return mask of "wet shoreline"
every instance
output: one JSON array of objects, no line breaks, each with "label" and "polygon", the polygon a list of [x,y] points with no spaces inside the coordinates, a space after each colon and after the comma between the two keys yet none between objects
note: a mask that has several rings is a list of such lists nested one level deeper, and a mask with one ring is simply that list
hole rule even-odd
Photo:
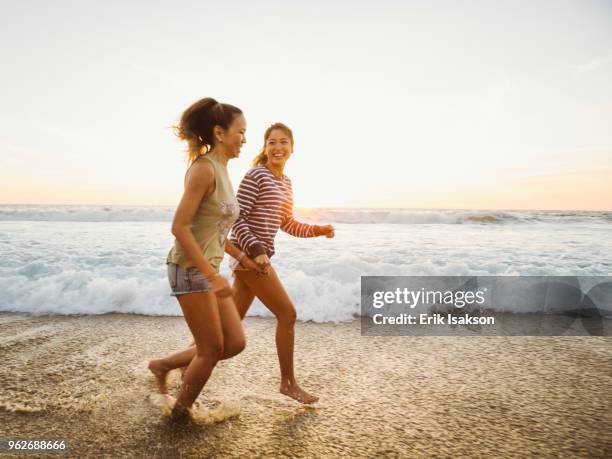
[{"label": "wet shoreline", "polygon": [[[194,422],[185,426],[172,425],[151,400],[156,385],[146,369],[148,359],[182,349],[191,339],[182,318],[112,314],[96,316],[34,316],[0,312],[0,352],[4,363],[0,368],[0,437],[68,439],[70,456],[77,457],[346,457],[477,456],[604,457],[612,452],[612,400],[609,396],[612,337],[365,337],[360,334],[359,320],[337,324],[297,323],[296,368],[301,385],[322,398],[315,408],[306,408],[278,394],[279,373],[274,344],[275,320],[264,318],[246,318],[247,349],[237,358],[220,363],[198,401],[202,410],[214,410],[225,403],[239,403],[241,413],[222,422]],[[170,377],[171,394],[175,394],[180,380],[174,372]]]}]

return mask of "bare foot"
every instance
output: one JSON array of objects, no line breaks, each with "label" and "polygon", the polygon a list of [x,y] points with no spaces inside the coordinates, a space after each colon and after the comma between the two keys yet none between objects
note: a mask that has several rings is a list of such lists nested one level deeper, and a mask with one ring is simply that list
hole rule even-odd
[{"label": "bare foot", "polygon": [[175,405],[171,413],[170,418],[172,421],[179,422],[183,422],[191,420],[192,418],[191,410],[176,402]]},{"label": "bare foot", "polygon": [[155,377],[161,394],[168,394],[168,389],[166,380],[168,371],[160,365],[159,361],[155,360],[151,360],[148,365],[149,370],[153,373]]},{"label": "bare foot", "polygon": [[297,383],[281,383],[280,392],[285,395],[296,400],[297,401],[304,404],[310,404],[314,403],[320,399],[318,397],[310,394],[305,391],[298,386]]}]

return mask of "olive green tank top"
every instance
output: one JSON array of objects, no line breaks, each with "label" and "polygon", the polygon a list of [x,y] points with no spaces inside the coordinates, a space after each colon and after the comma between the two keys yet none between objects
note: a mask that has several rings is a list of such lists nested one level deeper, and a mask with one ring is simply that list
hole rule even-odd
[{"label": "olive green tank top", "polygon": [[[215,158],[208,154],[199,157],[196,161],[201,160],[208,160],[214,166],[215,188],[213,193],[202,200],[192,220],[191,228],[197,242],[201,249],[203,254],[208,260],[214,269],[219,273],[219,267],[224,255],[224,247],[229,231],[239,214],[239,206],[226,167],[218,162]],[[177,240],[167,256],[167,262],[176,264],[184,268],[195,266],[185,253]]]}]

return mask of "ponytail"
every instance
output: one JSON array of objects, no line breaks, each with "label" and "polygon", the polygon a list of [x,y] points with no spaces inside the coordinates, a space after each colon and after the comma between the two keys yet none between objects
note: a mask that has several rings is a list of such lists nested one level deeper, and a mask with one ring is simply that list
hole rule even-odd
[{"label": "ponytail", "polygon": [[265,152],[265,145],[260,151],[257,156],[253,159],[252,164],[252,168],[265,165],[267,162],[267,156]]},{"label": "ponytail", "polygon": [[184,111],[177,126],[175,126],[175,133],[178,138],[187,142],[187,154],[189,164],[193,163],[198,157],[206,153],[212,149],[215,143],[213,132],[215,126],[219,126],[226,130],[235,118],[243,113],[241,110],[233,105],[217,102],[214,98],[206,97],[196,102]]}]

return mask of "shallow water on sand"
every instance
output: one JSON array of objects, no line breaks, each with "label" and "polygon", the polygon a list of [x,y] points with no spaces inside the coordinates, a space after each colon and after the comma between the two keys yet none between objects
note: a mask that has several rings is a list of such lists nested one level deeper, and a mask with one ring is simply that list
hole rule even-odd
[{"label": "shallow water on sand", "polygon": [[[611,383],[612,337],[361,337],[358,321],[340,324],[297,324],[296,367],[301,384],[322,398],[314,408],[302,406],[277,393],[279,375],[274,344],[274,320],[249,317],[245,323],[248,348],[236,358],[220,363],[198,401],[202,413],[222,413],[224,405],[238,407],[239,413],[217,423],[205,417],[183,425],[172,424],[162,413],[153,378],[146,369],[147,360],[179,350],[190,341],[183,318],[112,314],[100,316],[30,316],[0,313],[0,436],[67,438],[72,455],[82,457],[371,457],[458,456],[463,455],[604,457],[612,451],[612,399],[608,396]],[[170,394],[175,396],[181,380],[175,371],[170,378]]]}]

